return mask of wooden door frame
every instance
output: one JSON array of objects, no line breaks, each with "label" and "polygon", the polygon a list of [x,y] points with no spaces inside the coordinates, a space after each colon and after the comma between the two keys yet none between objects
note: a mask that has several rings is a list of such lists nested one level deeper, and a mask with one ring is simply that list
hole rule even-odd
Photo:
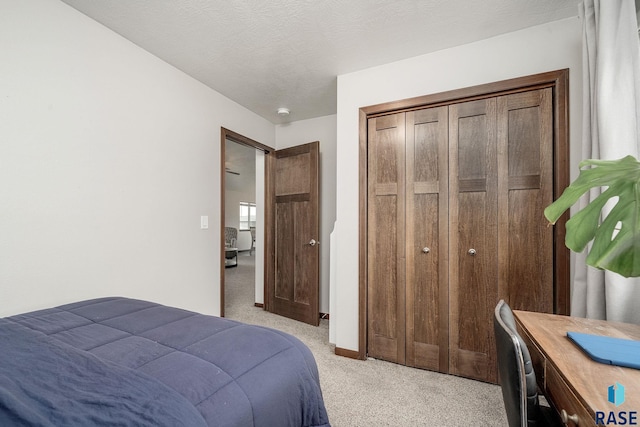
[{"label": "wooden door frame", "polygon": [[264,301],[263,308],[268,311],[270,307],[270,297],[273,286],[274,275],[273,248],[275,244],[274,233],[274,214],[273,209],[274,185],[273,174],[275,149],[225,128],[221,126],[220,147],[221,192],[220,203],[221,215],[220,228],[221,235],[220,244],[220,317],[224,317],[225,301],[225,243],[224,239],[225,215],[225,197],[226,173],[225,168],[226,140],[228,140],[260,150],[265,153],[264,177],[265,187],[264,214],[264,292]]},{"label": "wooden door frame", "polygon": [[[368,240],[367,207],[367,153],[368,145],[367,122],[370,117],[449,104],[550,87],[553,91],[554,122],[553,127],[553,164],[554,182],[553,191],[555,200],[569,184],[569,68],[460,89],[364,107],[359,109],[359,258],[358,262],[359,274],[359,347],[356,358],[366,359],[367,345],[367,244]],[[554,226],[554,312],[560,314],[570,314],[570,264],[569,251],[565,245],[566,222],[570,215],[566,211]]]}]

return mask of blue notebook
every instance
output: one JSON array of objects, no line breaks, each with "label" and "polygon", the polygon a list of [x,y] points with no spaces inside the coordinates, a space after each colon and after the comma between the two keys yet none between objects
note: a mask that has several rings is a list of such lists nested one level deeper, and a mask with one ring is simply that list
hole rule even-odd
[{"label": "blue notebook", "polygon": [[633,368],[640,369],[640,341],[610,337],[574,332],[567,332],[567,336],[588,354],[594,360],[601,363]]}]

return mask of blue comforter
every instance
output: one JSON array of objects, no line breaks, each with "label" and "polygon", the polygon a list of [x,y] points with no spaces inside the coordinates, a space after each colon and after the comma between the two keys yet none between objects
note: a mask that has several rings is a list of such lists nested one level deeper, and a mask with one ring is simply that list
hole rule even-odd
[{"label": "blue comforter", "polygon": [[0,319],[0,425],[81,425],[288,426],[329,426],[320,388],[317,367],[309,349],[294,337],[278,331],[137,300],[121,298],[102,298]]}]

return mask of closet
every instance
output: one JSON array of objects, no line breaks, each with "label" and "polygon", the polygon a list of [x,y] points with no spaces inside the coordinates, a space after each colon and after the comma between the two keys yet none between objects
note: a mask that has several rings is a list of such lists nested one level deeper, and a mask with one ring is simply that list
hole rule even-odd
[{"label": "closet", "polygon": [[554,153],[558,153],[554,105],[554,87],[541,85],[414,108],[368,116],[366,152],[366,324],[367,356],[407,365],[492,382],[497,381],[493,320],[493,310],[499,300],[504,299],[515,309],[545,312],[563,312],[567,307],[558,307],[559,284],[555,265],[560,259],[556,253],[554,230],[543,217],[543,209],[553,201],[557,178],[554,174]]}]

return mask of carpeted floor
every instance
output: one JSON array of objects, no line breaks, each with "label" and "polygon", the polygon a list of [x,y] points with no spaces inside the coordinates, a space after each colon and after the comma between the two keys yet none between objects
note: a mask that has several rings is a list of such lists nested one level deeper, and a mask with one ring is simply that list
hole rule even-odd
[{"label": "carpeted floor", "polygon": [[226,317],[247,323],[263,325],[290,333],[303,341],[312,351],[318,364],[323,395],[331,424],[335,427],[366,426],[483,426],[498,427],[507,425],[501,392],[499,386],[376,360],[360,361],[334,355],[334,348],[328,341],[328,320],[323,320],[318,328],[266,312],[260,308],[254,307],[254,256],[250,256],[246,251],[238,256],[238,266],[225,269],[225,309]]}]

